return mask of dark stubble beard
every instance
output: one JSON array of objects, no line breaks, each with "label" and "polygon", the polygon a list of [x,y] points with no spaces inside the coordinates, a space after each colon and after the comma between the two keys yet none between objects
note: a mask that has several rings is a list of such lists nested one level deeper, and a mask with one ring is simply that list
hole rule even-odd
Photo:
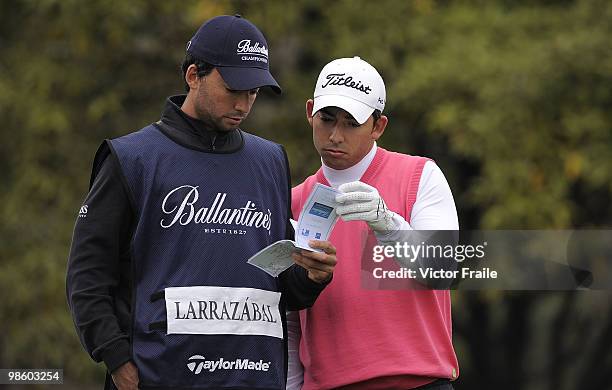
[{"label": "dark stubble beard", "polygon": [[222,117],[216,120],[211,116],[209,112],[201,109],[200,101],[210,100],[207,94],[200,90],[196,98],[196,103],[194,108],[198,119],[203,122],[208,129],[214,131],[223,133],[232,131],[237,129],[237,127],[233,128],[226,128],[222,126]]}]

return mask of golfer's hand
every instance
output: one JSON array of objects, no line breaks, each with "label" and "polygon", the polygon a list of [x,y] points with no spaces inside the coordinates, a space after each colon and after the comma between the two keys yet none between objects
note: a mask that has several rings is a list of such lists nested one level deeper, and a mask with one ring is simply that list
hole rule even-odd
[{"label": "golfer's hand", "polygon": [[293,261],[304,268],[308,271],[308,277],[312,280],[318,283],[323,283],[331,279],[337,261],[336,256],[336,248],[328,241],[310,240],[309,244],[312,248],[324,250],[324,253],[318,252],[314,252],[303,250],[293,253]]},{"label": "golfer's hand", "polygon": [[124,364],[111,373],[112,378],[116,386],[120,390],[138,390],[138,386],[139,380],[138,371],[135,365],[131,361]]},{"label": "golfer's hand", "polygon": [[345,221],[353,221],[358,220],[365,221],[374,232],[385,233],[396,231],[400,228],[403,218],[395,213],[388,209],[383,199],[376,188],[360,181],[356,181],[343,184],[337,188],[342,193],[336,196],[336,202],[340,203],[335,212]]}]

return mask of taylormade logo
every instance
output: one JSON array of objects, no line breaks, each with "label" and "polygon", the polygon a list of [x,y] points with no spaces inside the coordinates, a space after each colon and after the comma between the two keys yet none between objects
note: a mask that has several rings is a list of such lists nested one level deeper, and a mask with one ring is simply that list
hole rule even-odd
[{"label": "taylormade logo", "polygon": [[88,207],[88,205],[84,205],[80,208],[79,212],[79,216],[80,218],[84,218],[87,217]]},{"label": "taylormade logo", "polygon": [[187,368],[193,373],[197,375],[204,371],[212,373],[218,370],[242,370],[259,371],[268,372],[271,362],[264,362],[261,359],[257,362],[247,359],[238,358],[230,361],[226,360],[222,357],[215,360],[207,360],[203,355],[194,355],[188,358]]}]

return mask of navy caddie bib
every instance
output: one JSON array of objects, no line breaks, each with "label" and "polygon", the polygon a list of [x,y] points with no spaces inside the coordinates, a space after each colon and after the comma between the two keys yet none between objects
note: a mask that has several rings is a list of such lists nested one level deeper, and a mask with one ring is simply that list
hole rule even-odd
[{"label": "navy caddie bib", "polygon": [[266,246],[285,237],[289,197],[286,161],[280,145],[244,132],[244,147],[234,153],[218,154],[194,150],[173,142],[153,124],[137,132],[109,141],[111,149],[118,161],[136,214],[136,224],[132,242],[133,285],[132,290],[132,357],[139,371],[141,388],[158,388],[285,389],[284,303],[281,299],[279,280],[248,264],[247,259]]}]

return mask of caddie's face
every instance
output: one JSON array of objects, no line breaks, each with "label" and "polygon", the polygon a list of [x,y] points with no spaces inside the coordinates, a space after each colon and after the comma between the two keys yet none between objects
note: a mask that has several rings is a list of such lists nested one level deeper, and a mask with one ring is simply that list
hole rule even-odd
[{"label": "caddie's face", "polygon": [[326,107],[312,114],[313,100],[308,100],[306,106],[307,118],[313,129],[313,139],[315,147],[326,165],[334,169],[341,170],[354,166],[370,151],[374,143],[383,133],[388,120],[384,115],[375,122],[371,115],[365,123],[360,125],[348,112],[337,107]]},{"label": "caddie's face", "polygon": [[215,67],[210,74],[200,78],[196,77],[190,85],[190,90],[188,95],[192,95],[193,99],[193,109],[197,119],[200,119],[212,128],[218,131],[229,131],[238,128],[243,120],[247,117],[256,98],[258,93],[258,89],[244,91],[232,90],[224,81],[220,74]]}]

